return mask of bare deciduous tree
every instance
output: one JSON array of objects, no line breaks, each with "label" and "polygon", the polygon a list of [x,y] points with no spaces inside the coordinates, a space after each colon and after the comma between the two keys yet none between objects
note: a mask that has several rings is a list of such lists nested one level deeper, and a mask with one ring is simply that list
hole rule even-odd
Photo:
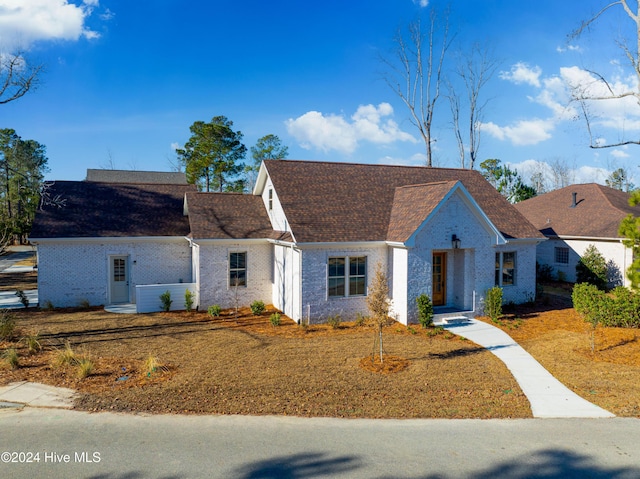
[{"label": "bare deciduous tree", "polygon": [[408,26],[408,37],[399,31],[394,39],[396,46],[395,59],[381,58],[382,62],[390,69],[384,75],[384,79],[390,87],[400,98],[409,110],[411,123],[417,127],[426,146],[426,166],[433,167],[432,154],[432,145],[433,139],[432,131],[435,109],[440,97],[443,80],[443,66],[446,54],[450,46],[448,12],[441,17],[431,8],[428,31],[424,33],[419,19]]},{"label": "bare deciduous tree", "polygon": [[[475,43],[467,53],[461,53],[455,72],[462,82],[465,93],[461,93],[448,81],[449,99],[452,115],[454,133],[457,141],[461,168],[473,169],[477,159],[477,154],[480,144],[480,126],[484,116],[484,110],[489,100],[481,100],[481,92],[495,72],[499,64],[492,56],[488,50]],[[467,130],[467,144],[465,145],[463,130],[460,123],[461,109],[460,95],[466,93],[467,107],[467,120],[464,126]],[[469,159],[467,163],[466,156],[467,149]]]},{"label": "bare deciduous tree", "polygon": [[604,143],[598,135],[594,134],[593,127],[595,118],[590,108],[594,103],[605,101],[623,101],[627,99],[633,99],[635,104],[640,103],[640,3],[636,2],[635,13],[629,5],[628,0],[618,0],[609,3],[589,19],[582,22],[579,27],[568,36],[570,42],[579,37],[595,23],[607,11],[621,7],[629,19],[634,23],[635,41],[631,47],[625,40],[618,40],[617,44],[622,50],[632,68],[637,80],[634,86],[627,88],[616,81],[616,86],[602,75],[594,71],[586,70],[591,76],[591,82],[582,81],[570,86],[572,99],[579,105],[581,116],[584,118],[589,136],[591,148],[609,148],[632,144],[640,144],[640,139],[628,139],[624,137],[624,131],[621,132],[622,136],[618,141]]},{"label": "bare deciduous tree", "polygon": [[39,82],[39,75],[42,71],[43,67],[42,65],[31,66],[26,60],[23,54],[19,53],[15,54],[6,54],[0,53],[0,104],[5,104],[15,100],[23,96],[28,92],[36,88]]}]

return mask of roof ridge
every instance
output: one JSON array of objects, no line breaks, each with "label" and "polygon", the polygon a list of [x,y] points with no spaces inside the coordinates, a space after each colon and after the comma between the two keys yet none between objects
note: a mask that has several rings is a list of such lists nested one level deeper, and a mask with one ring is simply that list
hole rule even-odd
[{"label": "roof ridge", "polygon": [[404,185],[396,187],[396,189],[401,188],[414,188],[427,186],[431,186],[449,184],[454,183],[452,184],[458,183],[461,181],[459,180],[442,180],[438,181],[424,183],[412,184],[408,185]]},{"label": "roof ridge", "polygon": [[263,161],[274,162],[287,162],[296,163],[319,164],[331,164],[355,166],[380,167],[387,168],[401,168],[424,169],[437,170],[466,171],[480,173],[476,170],[464,168],[444,167],[429,167],[425,165],[399,165],[381,164],[357,162],[336,161],[320,160],[307,160],[285,159],[269,159]]},{"label": "roof ridge", "polygon": [[605,188],[623,193],[622,190],[617,190],[613,188],[603,185],[596,183],[594,183],[596,186],[601,195],[605,198],[606,202],[614,209],[626,215],[628,212],[618,207],[611,202],[611,200],[606,192],[607,191],[602,188]]}]

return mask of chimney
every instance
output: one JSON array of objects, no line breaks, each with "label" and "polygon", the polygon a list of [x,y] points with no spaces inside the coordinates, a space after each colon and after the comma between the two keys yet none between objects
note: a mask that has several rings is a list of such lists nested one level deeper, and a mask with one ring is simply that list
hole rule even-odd
[{"label": "chimney", "polygon": [[570,207],[571,208],[575,208],[577,205],[577,192],[573,192],[572,195],[572,203]]}]

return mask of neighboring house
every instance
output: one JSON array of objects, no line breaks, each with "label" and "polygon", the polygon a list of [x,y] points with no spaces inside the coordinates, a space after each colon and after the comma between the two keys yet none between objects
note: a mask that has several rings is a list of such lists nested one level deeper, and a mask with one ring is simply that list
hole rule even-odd
[{"label": "neighboring house", "polygon": [[[83,195],[92,196],[95,188],[111,188],[115,185],[86,182],[57,182],[54,186],[63,197],[68,189],[78,188],[75,230],[53,235],[64,222],[64,208],[46,208],[37,215],[32,236],[39,249],[39,268],[44,280],[58,276],[56,288],[41,283],[40,298],[62,306],[65,290],[70,303],[86,297],[96,304],[114,301],[108,271],[95,269],[89,274],[97,286],[102,281],[102,294],[86,295],[87,276],[77,282],[69,272],[91,261],[112,266],[113,257],[123,260],[133,287],[146,283],[183,281],[196,284],[198,304],[202,309],[215,303],[227,308],[237,304],[246,305],[257,299],[271,303],[296,321],[307,318],[319,322],[336,313],[348,318],[367,313],[366,295],[378,263],[388,276],[394,316],[403,323],[417,322],[416,297],[423,293],[431,295],[434,305],[462,311],[481,311],[486,290],[495,285],[503,286],[505,302],[524,302],[535,296],[535,265],[536,245],[545,238],[476,171],[468,170],[283,160],[267,160],[261,165],[253,195],[202,193],[177,185],[161,185],[171,191],[171,212],[152,204],[133,207],[137,200],[131,195],[132,207],[119,209],[123,222],[117,231],[85,230],[83,224],[102,218],[101,212],[113,207],[108,201],[83,203]],[[149,207],[146,219],[162,216],[163,224],[152,232],[138,234],[131,212]],[[148,281],[140,271],[164,271],[164,280]],[[184,198],[177,213],[185,217],[176,218],[176,199],[181,193]],[[140,254],[138,250],[150,251],[171,244],[155,254]],[[132,188],[152,189],[152,185],[128,185]],[[62,263],[67,274],[57,270]]]},{"label": "neighboring house", "polygon": [[562,277],[571,282],[576,282],[576,265],[589,245],[594,245],[607,261],[610,286],[630,284],[625,273],[633,259],[632,251],[621,243],[623,239],[618,232],[621,221],[629,214],[640,215],[640,206],[631,207],[628,202],[630,195],[624,192],[594,183],[573,185],[534,197],[517,204],[516,208],[549,240],[539,244],[537,250],[538,263],[550,266]]},{"label": "neighboring house", "polygon": [[187,184],[186,174],[182,172],[160,172],[121,170],[95,169],[87,169],[86,181],[94,182],[115,183],[125,183],[162,184]]}]

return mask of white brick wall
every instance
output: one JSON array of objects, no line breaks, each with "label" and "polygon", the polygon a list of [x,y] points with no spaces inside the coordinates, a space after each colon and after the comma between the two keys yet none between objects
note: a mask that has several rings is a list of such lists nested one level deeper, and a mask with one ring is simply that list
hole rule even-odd
[{"label": "white brick wall", "polygon": [[[272,246],[266,242],[261,243],[249,242],[222,243],[218,242],[200,242],[199,247],[200,309],[205,309],[212,305],[217,304],[224,308],[230,308],[235,306],[235,296],[237,290],[239,306],[247,306],[257,299],[269,304],[272,298],[273,264]],[[228,266],[230,252],[247,252],[247,286],[235,288],[229,284]]]},{"label": "white brick wall", "polygon": [[165,240],[127,241],[106,239],[99,241],[41,242],[37,245],[38,251],[38,284],[40,305],[49,301],[56,307],[70,307],[77,306],[84,300],[93,305],[108,304],[109,264],[109,257],[116,255],[129,257],[129,292],[131,301],[135,300],[135,285],[143,284],[191,282],[191,255],[188,243],[183,237]]},{"label": "white brick wall", "polygon": [[324,322],[330,316],[338,314],[346,321],[355,319],[357,312],[367,316],[368,312],[365,297],[361,296],[333,298],[327,298],[327,266],[329,257],[367,256],[367,285],[371,285],[377,263],[381,262],[385,269],[387,264],[387,245],[382,246],[358,247],[335,249],[331,248],[303,249],[302,256],[303,271],[302,280],[302,313],[305,318],[309,309],[311,322]]},{"label": "white brick wall", "polygon": [[[626,276],[626,271],[632,262],[632,251],[624,246],[620,240],[602,241],[597,241],[570,239],[550,239],[539,244],[537,248],[537,258],[539,263],[553,267],[556,276],[559,270],[563,273],[566,281],[576,282],[576,266],[589,245],[593,244],[610,264],[609,270],[610,282],[614,285],[622,284],[628,287],[630,283]],[[560,247],[569,248],[569,264],[555,263],[555,247]]]}]

